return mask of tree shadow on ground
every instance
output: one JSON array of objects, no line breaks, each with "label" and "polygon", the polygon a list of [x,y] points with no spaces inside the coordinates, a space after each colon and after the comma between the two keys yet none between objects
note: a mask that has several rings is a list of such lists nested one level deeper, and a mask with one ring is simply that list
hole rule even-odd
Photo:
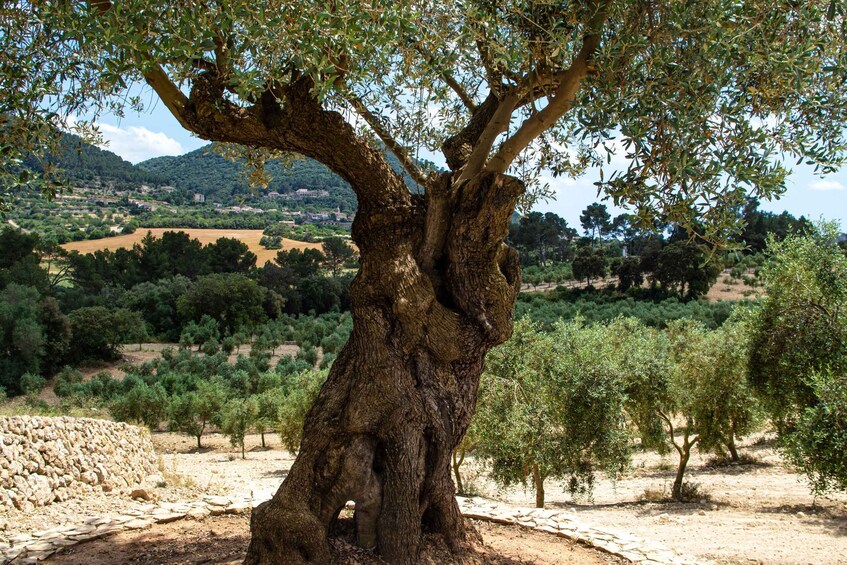
[{"label": "tree shadow on ground", "polygon": [[811,504],[800,504],[762,505],[757,508],[756,512],[769,515],[778,514],[801,521],[805,525],[812,525],[823,530],[829,535],[840,537],[847,537],[847,510],[837,503],[827,500]]},{"label": "tree shadow on ground", "polygon": [[566,511],[572,509],[576,511],[587,511],[609,509],[631,509],[637,516],[651,516],[661,513],[680,516],[690,516],[695,515],[706,508],[714,508],[729,507],[729,504],[711,502],[706,505],[696,502],[681,502],[668,499],[656,501],[643,500],[596,504],[588,503],[575,503],[553,502],[545,506],[550,509],[558,509]]},{"label": "tree shadow on ground", "polygon": [[180,450],[175,453],[192,454],[203,454],[216,451],[217,449],[214,447],[208,446],[204,446],[199,448],[195,446],[185,450]]},{"label": "tree shadow on ground", "polygon": [[[163,524],[158,524],[144,530],[131,530],[67,547],[50,557],[46,562],[67,565],[109,565],[120,564],[143,565],[233,565],[242,563],[250,540],[248,514],[233,516],[221,516],[198,521],[189,519]],[[475,545],[485,565],[539,565],[551,563],[565,563],[572,565],[583,563],[623,563],[588,548],[579,548],[566,540],[537,533],[528,533],[519,528],[485,524],[481,526],[490,532],[499,530],[500,542],[505,540],[512,550],[522,552],[528,535],[537,535],[541,541],[542,556],[527,559],[511,556],[489,546]],[[336,523],[331,544],[335,563],[341,565],[386,565],[373,552],[354,546],[355,527],[353,518],[343,518]],[[456,561],[440,537],[428,535],[419,563],[429,565],[455,565]],[[561,561],[556,558],[570,552],[571,547],[577,550],[569,561]],[[589,561],[580,558],[581,554],[590,557]]]},{"label": "tree shadow on ground", "polygon": [[184,520],[167,524],[161,524],[145,530],[124,532],[104,538],[67,547],[50,558],[47,562],[68,565],[111,565],[116,563],[139,565],[235,564],[243,561],[249,541],[249,522],[246,516],[224,517],[204,521]]},{"label": "tree shadow on ground", "polygon": [[279,470],[275,470],[267,471],[262,474],[263,478],[281,478],[283,479],[287,477],[289,473],[289,469],[283,469]]}]

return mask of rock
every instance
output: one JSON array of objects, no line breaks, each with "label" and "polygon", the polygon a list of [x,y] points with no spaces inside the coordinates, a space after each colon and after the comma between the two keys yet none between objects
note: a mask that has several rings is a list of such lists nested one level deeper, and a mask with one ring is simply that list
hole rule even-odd
[{"label": "rock", "polygon": [[204,519],[209,516],[210,516],[211,512],[207,507],[196,507],[198,508],[193,508],[187,512],[186,517],[196,520],[200,520]]},{"label": "rock", "polygon": [[206,503],[216,506],[225,506],[230,505],[231,501],[228,497],[220,496],[210,496],[205,497]]},{"label": "rock", "polygon": [[164,483],[165,481],[164,477],[160,474],[152,474],[145,477],[145,482],[156,485],[157,484]]},{"label": "rock", "polygon": [[29,482],[32,488],[32,497],[36,506],[43,506],[49,503],[55,498],[48,479],[41,475],[30,475]]},{"label": "rock", "polygon": [[707,515],[705,511],[701,509],[700,511],[699,509],[698,515],[703,516]]},{"label": "rock", "polygon": [[31,544],[26,546],[27,552],[40,552],[53,550],[54,546],[48,542],[39,542]]},{"label": "rock", "polygon": [[155,495],[150,490],[143,488],[137,488],[132,490],[130,496],[132,499],[139,500],[151,501],[155,500]]},{"label": "rock", "polygon": [[151,518],[139,518],[128,522],[124,524],[124,528],[132,530],[133,529],[139,529],[144,528],[151,525],[155,521]]},{"label": "rock", "polygon": [[662,513],[657,516],[659,522],[662,523],[666,523],[670,522],[670,518],[669,514],[665,513]]},{"label": "rock", "polygon": [[162,512],[157,512],[152,515],[154,519],[157,524],[161,524],[173,522],[181,519],[185,517],[185,514],[181,513],[164,511]]}]

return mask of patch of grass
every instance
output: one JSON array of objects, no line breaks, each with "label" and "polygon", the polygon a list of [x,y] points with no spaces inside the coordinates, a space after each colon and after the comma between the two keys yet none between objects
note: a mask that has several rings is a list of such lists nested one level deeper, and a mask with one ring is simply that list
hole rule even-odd
[{"label": "patch of grass", "polygon": [[648,502],[666,502],[669,498],[669,494],[666,488],[664,487],[658,489],[654,488],[647,487],[639,498],[640,500]]},{"label": "patch of grass", "polygon": [[681,495],[679,499],[674,499],[666,484],[660,488],[655,488],[647,487],[639,498],[642,501],[659,503],[674,502],[707,502],[711,500],[711,496],[707,493],[699,483],[691,482],[683,482],[681,490]]},{"label": "patch of grass", "polygon": [[683,482],[681,489],[679,501],[682,502],[700,502],[705,501],[707,502],[711,500],[711,496],[707,493],[699,483],[691,482]]},{"label": "patch of grass", "polygon": [[737,461],[733,461],[729,456],[714,456],[707,460],[704,465],[707,468],[721,468],[725,467],[749,465],[768,466],[754,455],[746,453],[741,453]]},{"label": "patch of grass", "polygon": [[669,462],[665,460],[663,460],[655,466],[655,469],[659,471],[670,471],[675,469],[675,467]]}]

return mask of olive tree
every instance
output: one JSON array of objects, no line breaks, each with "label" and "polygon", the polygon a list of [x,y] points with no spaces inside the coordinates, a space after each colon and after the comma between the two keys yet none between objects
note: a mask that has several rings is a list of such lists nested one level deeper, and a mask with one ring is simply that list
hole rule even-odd
[{"label": "olive tree", "polygon": [[[516,253],[503,243],[514,208],[549,192],[539,182],[542,167],[554,175],[576,175],[622,151],[627,164],[601,179],[598,189],[647,218],[657,216],[686,225],[700,215],[705,239],[721,233],[747,189],[764,198],[782,191],[787,170],[779,158],[780,150],[830,171],[843,156],[847,101],[842,4],[831,0],[648,2],[641,0],[589,0],[555,3],[539,0],[371,0],[350,3],[276,0],[174,3],[161,0],[24,1],[3,2],[0,59],[1,173],[7,188],[31,184],[32,174],[17,165],[24,156],[45,157],[59,126],[82,130],[101,113],[140,107],[146,99],[133,85],[146,85],[184,128],[205,139],[222,143],[257,169],[252,178],[262,184],[261,164],[281,153],[298,153],[323,163],[350,183],[359,202],[351,236],[360,253],[360,269],[350,291],[354,328],[306,420],[298,459],[275,497],[253,511],[247,563],[326,563],[331,559],[327,533],[347,499],[357,501],[357,539],[392,563],[415,563],[425,531],[440,535],[455,554],[468,548],[450,474],[451,453],[469,425],[486,352],[509,338],[520,275]],[[427,171],[416,157],[422,148],[442,151],[446,168]],[[395,154],[405,173],[391,168],[384,150]],[[56,177],[48,159],[41,161],[47,178]]]},{"label": "olive tree", "polygon": [[680,455],[671,495],[676,500],[683,500],[684,475],[693,449],[696,445],[701,451],[722,450],[726,446],[734,455],[736,438],[755,430],[758,423],[758,403],[747,381],[748,333],[740,321],[729,321],[723,327],[711,331],[690,320],[677,320],[668,325],[669,353],[672,364],[666,405],[657,405],[657,414],[664,424],[668,443]]},{"label": "olive tree", "polygon": [[216,381],[198,383],[197,390],[183,393],[171,397],[168,406],[169,426],[171,430],[181,432],[196,438],[198,450],[202,448],[201,439],[204,432],[209,424],[220,425],[221,410],[226,400],[226,390]]},{"label": "olive tree", "polygon": [[614,362],[625,384],[627,415],[639,434],[644,447],[655,448],[662,454],[675,450],[679,458],[670,496],[678,501],[684,498],[684,477],[693,449],[722,452],[727,448],[733,458],[737,459],[735,439],[756,430],[761,422],[759,404],[747,379],[747,363],[749,355],[749,323],[743,314],[737,314],[719,329],[708,330],[698,323],[683,319],[672,322],[665,333],[645,326],[635,318],[619,318],[608,326],[608,339]]},{"label": "olive tree", "polygon": [[838,228],[836,224],[821,224],[807,234],[792,234],[779,243],[772,238],[768,243],[769,260],[762,270],[766,296],[755,316],[750,365],[750,377],[768,413],[775,423],[788,460],[808,477],[815,492],[820,493],[833,489],[847,489],[847,402],[844,373],[847,369],[847,317],[843,314],[847,303],[847,258],[837,244]]},{"label": "olive tree", "polygon": [[234,447],[239,447],[242,455],[242,459],[246,459],[245,446],[245,438],[247,433],[255,423],[259,413],[259,407],[256,398],[252,397],[246,398],[233,398],[227,401],[223,406],[221,416],[221,423],[220,427],[223,434],[227,436]]},{"label": "olive tree", "polygon": [[525,318],[515,324],[515,331],[510,341],[488,353],[486,370],[482,375],[479,408],[473,423],[479,435],[477,447],[480,454],[491,463],[493,480],[505,486],[531,482],[536,494],[536,506],[543,509],[545,497],[544,484],[549,477],[565,480],[572,494],[590,494],[595,468],[601,467],[614,476],[629,463],[629,435],[624,415],[624,385],[610,360],[611,356],[604,326],[585,327],[581,321],[558,324],[550,335],[543,334]]}]

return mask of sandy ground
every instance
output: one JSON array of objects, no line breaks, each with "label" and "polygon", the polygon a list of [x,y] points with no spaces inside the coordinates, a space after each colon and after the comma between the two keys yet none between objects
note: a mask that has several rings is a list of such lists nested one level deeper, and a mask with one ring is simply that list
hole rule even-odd
[{"label": "sandy ground", "polygon": [[[698,483],[704,494],[701,501],[688,504],[644,501],[645,490],[669,490],[673,479],[674,461],[651,453],[636,455],[631,473],[615,482],[604,479],[597,480],[592,500],[575,500],[554,481],[547,482],[547,508],[570,508],[589,525],[616,528],[665,545],[683,554],[712,559],[722,563],[811,564],[847,564],[847,494],[815,499],[801,477],[784,468],[768,437],[759,437],[757,442],[741,442],[741,452],[756,458],[757,464],[712,468],[705,466],[711,456],[693,455],[687,480]],[[272,434],[265,437],[270,449],[260,449],[258,436],[249,436],[247,459],[243,460],[221,435],[211,434],[204,439],[205,449],[199,451],[193,448],[193,439],[169,433],[156,433],[152,438],[169,471],[191,476],[199,489],[213,491],[252,492],[257,495],[271,496],[285,477],[293,460],[292,456],[280,448],[278,438]],[[465,468],[465,478],[480,495],[523,506],[534,506],[534,492],[530,489],[499,490],[472,462]]]},{"label": "sandy ground", "polygon": [[[632,473],[614,482],[602,478],[596,483],[592,499],[573,499],[555,480],[546,483],[547,507],[571,509],[588,524],[616,528],[665,545],[681,553],[712,559],[720,563],[817,564],[847,564],[847,494],[815,498],[802,478],[784,467],[779,456],[764,437],[759,436],[758,445],[742,441],[742,455],[752,455],[758,463],[723,467],[709,467],[710,454],[693,456],[686,474],[687,480],[698,484],[703,494],[699,501],[688,504],[646,501],[645,493],[649,490],[653,501],[656,493],[669,492],[673,481],[676,461],[670,456],[663,458],[653,452],[634,456]],[[467,476],[482,496],[527,506],[534,505],[534,491],[530,488],[500,489],[471,465]]]},{"label": "sandy ground", "polygon": [[[69,547],[49,558],[47,562],[68,565],[109,565],[129,563],[141,565],[212,564],[236,564],[242,562],[249,542],[249,520],[247,516],[219,516],[199,520],[187,520],[157,525],[144,530],[122,532],[115,535]],[[169,484],[166,488],[155,489],[156,496],[162,500],[182,497],[190,499],[201,494],[252,493],[270,497],[284,478],[294,459],[275,444],[273,449],[261,449],[259,436],[248,436],[248,443],[254,445],[243,460],[221,434],[211,434],[203,440],[207,446],[200,450],[193,448],[194,440],[170,433],[157,433],[152,436],[161,458],[161,469]],[[475,547],[485,563],[492,565],[622,565],[627,561],[561,538],[528,530],[517,526],[503,526],[476,521],[468,522],[480,535],[483,542]],[[349,565],[375,565],[382,562],[343,539],[332,542],[337,564]],[[68,502],[37,510],[38,518],[26,517],[34,524],[26,530],[46,528],[53,521],[93,514],[89,511],[69,512]],[[130,504],[124,492],[107,510],[108,496],[101,494],[76,502],[78,506],[100,508],[102,514]],[[421,565],[448,565],[452,563],[443,546],[426,547]],[[267,442],[278,444],[272,436],[266,436]],[[11,526],[7,532],[19,529]]]}]

